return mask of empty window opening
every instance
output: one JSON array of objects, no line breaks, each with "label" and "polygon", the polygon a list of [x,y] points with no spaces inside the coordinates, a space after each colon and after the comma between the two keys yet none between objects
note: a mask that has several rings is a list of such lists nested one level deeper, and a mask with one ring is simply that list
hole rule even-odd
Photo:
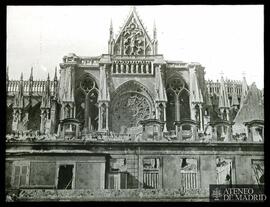
[{"label": "empty window opening", "polygon": [[58,180],[57,189],[72,189],[73,175],[73,171],[74,165],[60,165],[59,167]]},{"label": "empty window opening", "polygon": [[232,159],[228,159],[221,157],[217,157],[216,162],[217,181],[217,184],[231,184],[233,183],[232,178]]},{"label": "empty window opening", "polygon": [[181,184],[184,189],[197,189],[199,185],[198,180],[198,170],[197,159],[181,158],[180,161],[180,166],[181,180]]},{"label": "empty window opening", "polygon": [[159,181],[160,177],[159,174],[160,166],[160,162],[159,158],[148,158],[143,160],[143,188],[148,189],[155,189],[159,188]]},{"label": "empty window opening", "polygon": [[256,127],[254,130],[253,137],[253,141],[258,142],[262,142],[263,140],[263,128],[261,127]]},{"label": "empty window opening", "polygon": [[255,181],[255,184],[264,184],[264,161],[262,160],[252,160],[252,166],[253,172],[252,176],[254,181]]},{"label": "empty window opening", "polygon": [[110,162],[110,171],[108,175],[108,189],[127,189],[129,188],[128,183],[128,179],[129,175],[127,171],[127,162],[125,158],[119,158],[115,159],[111,159]]}]

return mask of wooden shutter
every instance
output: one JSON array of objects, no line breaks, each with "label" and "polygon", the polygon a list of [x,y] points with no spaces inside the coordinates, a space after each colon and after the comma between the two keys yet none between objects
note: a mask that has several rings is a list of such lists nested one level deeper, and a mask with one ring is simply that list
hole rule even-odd
[{"label": "wooden shutter", "polygon": [[29,184],[29,162],[22,162],[16,161],[14,162],[13,179],[13,186],[14,188],[18,188],[22,186],[28,186]]}]

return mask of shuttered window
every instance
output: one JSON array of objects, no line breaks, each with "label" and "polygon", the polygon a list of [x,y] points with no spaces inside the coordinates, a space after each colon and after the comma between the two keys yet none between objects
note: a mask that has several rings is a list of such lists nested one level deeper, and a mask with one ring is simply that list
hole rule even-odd
[{"label": "shuttered window", "polygon": [[29,185],[29,162],[23,162],[15,161],[13,165],[14,166],[13,171],[12,180],[13,178],[13,187],[16,188],[24,187]]},{"label": "shuttered window", "polygon": [[181,184],[184,189],[197,189],[199,186],[199,177],[198,170],[197,159],[195,159],[181,158],[180,163],[181,171],[180,169],[181,175]]},{"label": "shuttered window", "polygon": [[157,189],[161,186],[159,184],[160,176],[160,159],[158,158],[145,158],[143,161],[143,188],[148,189]]}]

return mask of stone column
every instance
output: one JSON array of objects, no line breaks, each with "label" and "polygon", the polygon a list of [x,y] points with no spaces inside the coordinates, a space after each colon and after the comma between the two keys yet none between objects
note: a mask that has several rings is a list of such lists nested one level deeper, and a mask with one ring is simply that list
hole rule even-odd
[{"label": "stone column", "polygon": [[155,104],[155,118],[158,119],[160,118],[159,109],[159,104],[157,101]]},{"label": "stone column", "polygon": [[213,126],[215,127],[212,127],[212,137],[213,141],[217,141],[217,126]]},{"label": "stone column", "polygon": [[164,117],[164,125],[163,132],[167,132],[166,119],[166,103],[163,103],[163,107],[164,113],[163,111]]},{"label": "stone column", "polygon": [[44,134],[45,130],[46,118],[47,118],[45,109],[41,109],[41,114],[40,115],[41,119],[40,128],[40,133],[43,134]]},{"label": "stone column", "polygon": [[191,120],[197,121],[196,120],[195,114],[196,114],[195,104],[194,104],[190,102],[190,116]]},{"label": "stone column", "polygon": [[73,118],[77,117],[76,116],[76,106],[74,104],[73,109]]},{"label": "stone column", "polygon": [[98,118],[99,116],[98,123],[98,131],[101,131],[102,126],[102,122],[101,118],[102,120],[101,113],[101,103],[99,103],[98,106],[98,115],[99,113]]},{"label": "stone column", "polygon": [[110,130],[109,129],[108,122],[109,124],[108,119],[109,115],[109,111],[108,102],[106,105],[106,131]]},{"label": "stone column", "polygon": [[138,189],[142,189],[143,187],[143,158],[140,154],[140,147],[137,148],[138,160]]},{"label": "stone column", "polygon": [[230,142],[232,139],[232,126],[230,126],[232,125],[228,126],[227,133],[228,141]]},{"label": "stone column", "polygon": [[[226,140],[227,133],[225,133],[225,128],[226,126],[225,125],[221,125],[221,136],[222,136],[226,137],[224,139],[225,142]],[[228,130],[228,129],[227,128],[227,130]]]},{"label": "stone column", "polygon": [[250,132],[249,127],[250,126],[246,126],[245,130],[246,132],[247,141],[249,142],[253,141],[252,140],[249,130]]},{"label": "stone column", "polygon": [[182,125],[177,127],[179,128],[178,136],[180,142],[181,141],[183,140],[182,133]]},{"label": "stone column", "polygon": [[180,103],[178,95],[175,94],[175,110],[176,116],[175,121],[180,121]]},{"label": "stone column", "polygon": [[50,110],[51,116],[51,127],[50,132],[51,134],[55,133],[56,129],[56,118],[57,108],[57,104],[56,100],[52,100],[52,102],[51,106],[52,106]]},{"label": "stone column", "polygon": [[113,62],[111,65],[111,74],[113,74]]},{"label": "stone column", "polygon": [[146,65],[146,73],[149,74],[149,66],[147,62]]},{"label": "stone column", "polygon": [[13,109],[13,115],[12,130],[14,131],[18,131],[18,126],[21,119],[21,109]]},{"label": "stone column", "polygon": [[203,127],[203,117],[202,110],[202,106],[203,105],[199,104],[199,108],[200,120],[200,130],[203,131],[204,130]]},{"label": "stone column", "polygon": [[253,143],[254,141],[255,127],[251,126],[250,128],[251,134],[251,139]]},{"label": "stone column", "polygon": [[[108,131],[109,129],[109,125],[108,127],[109,123],[108,116],[109,118],[108,103],[106,102],[100,102],[99,105],[99,116],[98,127],[98,131],[106,131],[104,130]],[[104,122],[104,118],[105,118],[105,125],[103,124]],[[102,117],[104,116],[104,115],[105,113],[105,117]]]},{"label": "stone column", "polygon": [[191,126],[192,128],[193,140],[196,140],[194,141],[198,140],[197,126]]},{"label": "stone column", "polygon": [[124,67],[123,63],[121,63],[120,68],[121,72],[119,73],[123,74],[123,71]]},{"label": "stone column", "polygon": [[227,118],[226,116],[228,122],[229,120],[230,122],[229,110],[230,109],[226,109],[226,114]]},{"label": "stone column", "polygon": [[90,106],[88,98],[88,94],[87,93],[85,100],[85,127],[84,125],[86,132],[89,132],[90,128],[89,127],[89,117],[91,117],[89,113],[90,113],[89,106],[90,108]]},{"label": "stone column", "polygon": [[144,67],[144,63],[142,61],[141,67],[141,71],[142,75],[144,72],[143,71]]},{"label": "stone column", "polygon": [[138,72],[139,65],[140,64],[136,63],[136,73],[135,71],[136,75],[139,71]]},{"label": "stone column", "polygon": [[116,74],[118,74],[118,63],[115,64],[116,70]]}]

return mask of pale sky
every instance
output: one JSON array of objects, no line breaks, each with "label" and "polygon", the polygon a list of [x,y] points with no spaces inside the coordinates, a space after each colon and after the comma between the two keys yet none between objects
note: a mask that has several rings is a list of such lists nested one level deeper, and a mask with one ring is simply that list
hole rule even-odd
[{"label": "pale sky", "polygon": [[[261,89],[264,83],[264,53],[263,49],[264,37],[264,22],[263,17],[264,7],[259,5],[235,6],[199,6],[163,5],[161,6],[137,6],[137,11],[149,34],[152,38],[154,20],[157,28],[157,37],[159,44],[158,53],[164,55],[165,60],[174,60],[188,62],[199,62],[205,67],[206,79],[219,79],[222,70],[225,78],[241,80],[244,72],[249,86],[253,81]],[[74,53],[80,56],[97,56],[107,53],[110,20],[113,24],[115,37],[130,11],[131,6],[8,6],[7,11],[7,63],[9,67],[9,79],[19,79],[20,73],[24,72],[24,79],[29,79],[30,67],[34,66],[34,79],[46,79],[48,71],[53,78],[55,65],[59,68],[63,56],[69,53]]]}]

